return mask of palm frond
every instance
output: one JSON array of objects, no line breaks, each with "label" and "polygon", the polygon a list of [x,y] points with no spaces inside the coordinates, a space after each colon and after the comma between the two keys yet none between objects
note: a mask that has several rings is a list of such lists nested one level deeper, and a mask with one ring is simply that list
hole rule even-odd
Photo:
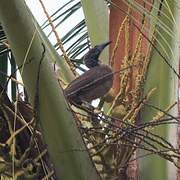
[{"label": "palm frond", "polygon": [[[80,64],[82,64],[82,60],[81,63],[77,62],[76,63],[76,58],[81,59],[86,51],[90,45],[89,37],[84,17],[77,19],[80,19],[75,25],[69,26],[69,22],[70,18],[75,17],[79,11],[82,11],[82,7],[81,2],[80,0],[70,0],[51,15],[51,19],[54,24],[56,29],[61,29],[63,26],[68,24],[69,30],[63,35],[61,39],[63,43],[65,49],[68,55],[77,68],[82,70],[82,67],[80,67]],[[49,25],[48,21],[45,21],[42,26],[42,27],[45,31],[49,26]],[[54,46],[57,50],[59,50],[58,43],[55,43]],[[52,35],[52,31],[50,31],[47,36],[49,37]]]}]

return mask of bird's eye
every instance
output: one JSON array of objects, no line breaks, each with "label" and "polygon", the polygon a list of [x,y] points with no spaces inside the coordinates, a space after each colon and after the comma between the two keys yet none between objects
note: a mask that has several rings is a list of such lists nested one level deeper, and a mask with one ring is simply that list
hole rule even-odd
[{"label": "bird's eye", "polygon": [[101,52],[102,51],[96,50],[96,55],[99,55]]}]

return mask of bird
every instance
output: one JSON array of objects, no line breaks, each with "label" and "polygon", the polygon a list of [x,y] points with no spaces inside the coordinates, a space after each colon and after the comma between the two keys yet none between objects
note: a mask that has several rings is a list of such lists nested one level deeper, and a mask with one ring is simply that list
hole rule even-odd
[{"label": "bird", "polygon": [[104,96],[111,89],[113,82],[113,72],[110,66],[102,63],[99,59],[99,57],[101,53],[104,49],[106,47],[112,42],[110,41],[103,43],[92,48],[84,55],[83,60],[85,64],[89,69],[84,73],[75,79],[65,88],[64,93],[67,99],[71,104],[80,105],[83,103],[91,103],[91,101]]}]

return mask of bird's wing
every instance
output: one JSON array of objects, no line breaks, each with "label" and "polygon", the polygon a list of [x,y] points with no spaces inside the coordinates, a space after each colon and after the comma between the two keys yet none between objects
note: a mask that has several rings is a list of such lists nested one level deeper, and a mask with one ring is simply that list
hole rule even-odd
[{"label": "bird's wing", "polygon": [[96,78],[97,77],[93,75],[95,74],[99,74],[97,68],[92,68],[92,69],[87,71],[83,74],[71,82],[65,90],[65,93],[68,95],[72,93],[73,94],[85,88],[87,88],[88,84],[94,82]]},{"label": "bird's wing", "polygon": [[[65,92],[67,95],[71,95],[76,93],[80,91],[83,91],[89,88],[89,86],[91,86],[96,83],[98,83],[98,81],[102,80],[101,77],[103,78],[103,73],[101,68],[104,68],[104,66],[100,67],[102,66],[98,66],[93,68],[92,68],[71,82],[65,90]],[[105,74],[109,73],[108,72],[112,75],[111,73],[111,69],[107,66],[107,70]]]}]

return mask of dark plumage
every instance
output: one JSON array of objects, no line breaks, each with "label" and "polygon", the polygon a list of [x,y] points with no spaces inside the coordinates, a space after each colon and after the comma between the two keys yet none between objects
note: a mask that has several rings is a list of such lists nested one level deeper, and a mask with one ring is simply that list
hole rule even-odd
[{"label": "dark plumage", "polygon": [[112,87],[113,77],[112,69],[107,65],[101,64],[99,60],[98,61],[99,56],[102,51],[110,42],[108,42],[100,45],[98,45],[91,49],[90,50],[84,57],[84,61],[86,66],[90,69],[80,76],[71,82],[65,90],[65,94],[68,100],[72,103],[78,104],[82,104],[83,101],[90,102],[93,100],[104,96],[110,89]]},{"label": "dark plumage", "polygon": [[90,51],[86,53],[83,58],[84,62],[87,67],[91,69],[92,68],[96,66],[102,65],[101,64],[101,63],[98,58],[99,58],[100,55],[104,48],[112,42],[107,42],[100,45],[97,45],[93,48],[89,50]]}]

